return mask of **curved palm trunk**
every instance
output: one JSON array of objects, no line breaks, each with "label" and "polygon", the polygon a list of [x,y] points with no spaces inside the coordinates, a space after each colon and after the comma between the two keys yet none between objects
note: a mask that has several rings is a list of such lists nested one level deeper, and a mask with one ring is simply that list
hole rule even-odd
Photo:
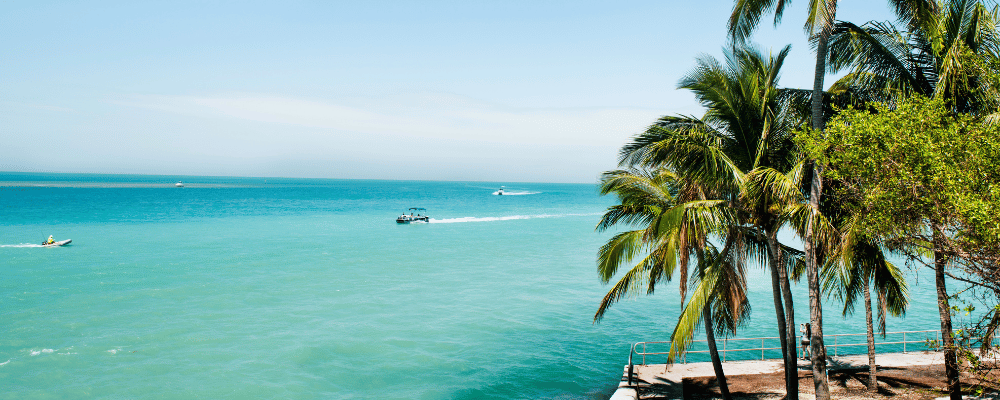
[{"label": "curved palm trunk", "polygon": [[[816,400],[830,400],[830,395],[826,367],[827,358],[825,346],[823,342],[821,294],[819,280],[819,260],[813,240],[814,234],[813,224],[809,223],[806,227],[804,242],[804,251],[806,256],[811,330],[810,353]],[[822,97],[823,93],[828,42],[836,9],[836,0],[820,0],[830,2],[832,8],[829,23],[820,31],[817,43],[817,54],[811,109],[812,128],[820,132],[824,129]],[[812,183],[810,190],[810,205],[815,210],[819,210],[819,202],[822,192],[822,167],[814,164]]]},{"label": "curved palm trunk", "polygon": [[714,333],[712,318],[711,307],[706,305],[703,311],[703,317],[705,324],[706,337],[713,366],[719,386],[721,395],[724,400],[732,400],[717,348]]},{"label": "curved palm trunk", "polygon": [[938,226],[933,226],[934,258],[936,287],[941,325],[941,332],[944,351],[944,358],[950,400],[962,400],[956,351],[952,334],[952,325],[950,315],[950,307],[946,288],[944,271],[947,262],[946,256],[943,252],[943,235]]},{"label": "curved palm trunk", "polygon": [[[779,331],[779,338],[783,356],[783,362],[785,373],[785,383],[787,399],[797,399],[798,391],[797,352],[795,347],[794,332],[789,329],[789,320],[793,321],[788,309],[791,309],[791,301],[790,290],[785,290],[788,284],[787,273],[782,265],[780,252],[778,252],[779,246],[776,237],[777,232],[766,231],[766,238],[768,245],[769,262],[771,266],[772,290]],[[785,318],[788,313],[788,319]]]},{"label": "curved palm trunk", "polygon": [[[789,358],[788,362],[791,368],[791,387],[794,391],[794,395],[790,394],[786,396],[786,400],[793,400],[798,399],[799,384],[798,379],[796,332],[796,325],[794,319],[794,310],[788,274],[787,270],[779,257],[779,277],[781,282],[786,318],[787,345],[788,347],[787,353]],[[773,244],[777,245],[776,237]]]},{"label": "curved palm trunk", "polygon": [[[778,261],[778,276],[781,280],[781,294],[785,299],[785,327],[788,337],[788,362],[792,369],[792,387],[795,391],[795,396],[786,396],[785,399],[790,400],[799,398],[799,372],[798,349],[795,339],[795,308],[792,304],[792,286],[788,279],[788,271],[779,258]],[[775,239],[775,243],[779,242]]]},{"label": "curved palm trunk", "polygon": [[787,332],[785,328],[785,321],[781,291],[780,286],[780,280],[777,269],[773,267],[773,256],[772,258],[771,278],[772,284],[772,292],[775,312],[777,321],[780,345],[782,353],[782,358],[784,362],[784,367],[786,371],[786,381],[788,378],[788,358],[786,342],[787,342]]},{"label": "curved palm trunk", "polygon": [[864,288],[865,304],[867,331],[867,343],[869,363],[869,374],[868,389],[874,392],[878,390],[877,385],[877,376],[875,355],[874,334],[872,312],[872,305],[869,285],[866,280]]}]

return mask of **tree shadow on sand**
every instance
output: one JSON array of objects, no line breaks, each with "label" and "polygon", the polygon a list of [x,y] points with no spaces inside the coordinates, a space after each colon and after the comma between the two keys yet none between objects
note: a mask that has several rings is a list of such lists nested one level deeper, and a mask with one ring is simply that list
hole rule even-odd
[{"label": "tree shadow on sand", "polygon": [[[868,377],[867,366],[861,367],[854,365],[835,365],[831,362],[831,368],[828,373],[830,384],[835,396],[848,396],[854,398],[876,397],[905,399],[920,398],[933,398],[945,395],[939,390],[945,386],[943,379],[943,367],[878,368],[879,387],[877,395],[867,391],[866,384]],[[652,382],[639,381],[638,391],[641,399],[711,399],[722,398],[715,377],[699,377],[697,378],[686,378],[679,384],[661,380]],[[783,376],[779,374],[729,376],[730,390],[734,398],[756,400],[784,398]],[[804,389],[813,387],[811,370],[799,369],[800,387]],[[914,389],[921,393],[915,396]]]},{"label": "tree shadow on sand", "polygon": [[[900,389],[915,389],[936,390],[946,383],[939,378],[918,374],[912,374],[901,368],[880,367],[877,371],[878,394],[887,397],[895,396]],[[838,369],[829,372],[828,376],[831,385],[835,385],[845,389],[856,390],[866,390],[868,379],[868,366],[863,367]]]}]

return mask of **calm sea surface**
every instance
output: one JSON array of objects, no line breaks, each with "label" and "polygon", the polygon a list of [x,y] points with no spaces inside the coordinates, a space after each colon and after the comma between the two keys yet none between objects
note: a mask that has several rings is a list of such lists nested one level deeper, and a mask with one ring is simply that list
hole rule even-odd
[{"label": "calm sea surface", "polygon": [[[333,180],[0,173],[0,388],[0,399],[65,398],[224,399],[266,398],[449,399],[606,399],[619,381],[631,342],[667,339],[679,313],[676,283],[665,283],[655,295],[617,304],[600,324],[592,324],[593,313],[608,288],[598,281],[594,253],[610,235],[593,232],[600,213],[615,200],[598,196],[594,185],[505,183],[509,196],[491,196],[501,183]],[[931,273],[923,272],[913,278],[913,305],[905,320],[889,320],[889,330],[934,329],[938,326]],[[753,316],[739,337],[775,336],[769,275],[751,266]],[[841,318],[838,305],[830,303],[826,316],[828,333],[864,332],[863,317]],[[409,207],[426,207],[432,223],[397,225],[393,219]],[[795,285],[797,322],[807,322],[805,283]],[[58,249],[36,246],[49,235],[74,242]]]}]

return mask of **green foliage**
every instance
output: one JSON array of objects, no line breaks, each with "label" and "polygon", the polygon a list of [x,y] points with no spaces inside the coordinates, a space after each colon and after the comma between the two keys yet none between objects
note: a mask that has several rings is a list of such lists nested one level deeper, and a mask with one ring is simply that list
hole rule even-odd
[{"label": "green foliage", "polygon": [[860,218],[858,224],[866,235],[872,236],[917,238],[926,235],[927,223],[940,224],[967,253],[995,248],[1000,239],[1000,131],[966,115],[956,115],[939,99],[911,97],[892,108],[883,104],[875,104],[873,112],[845,109],[831,120],[824,135],[809,131],[801,132],[796,139],[800,147],[826,167],[825,177],[844,183],[837,189],[846,207]]}]

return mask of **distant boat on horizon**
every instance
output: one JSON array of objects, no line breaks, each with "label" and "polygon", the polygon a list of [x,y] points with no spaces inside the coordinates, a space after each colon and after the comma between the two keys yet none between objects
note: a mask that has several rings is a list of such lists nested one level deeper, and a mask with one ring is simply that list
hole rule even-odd
[{"label": "distant boat on horizon", "polygon": [[495,195],[503,195],[504,193],[504,186],[501,186],[501,188],[492,194]]},{"label": "distant boat on horizon", "polygon": [[178,181],[175,185],[175,187],[184,187],[184,184],[180,181]]}]

